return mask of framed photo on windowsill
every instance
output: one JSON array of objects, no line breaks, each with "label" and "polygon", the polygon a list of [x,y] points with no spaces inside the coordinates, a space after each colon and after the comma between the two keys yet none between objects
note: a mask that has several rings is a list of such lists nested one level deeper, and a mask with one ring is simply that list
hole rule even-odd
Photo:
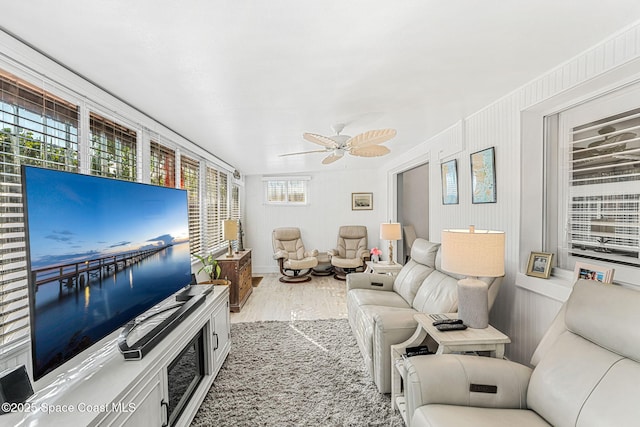
[{"label": "framed photo on windowsill", "polygon": [[552,265],[553,253],[531,252],[527,268],[526,274],[533,277],[537,277],[541,278],[548,279],[550,276]]},{"label": "framed photo on windowsill", "polygon": [[614,269],[601,266],[584,263],[580,262],[576,262],[574,272],[574,276],[575,280],[582,279],[593,280],[604,283],[611,284],[613,281]]}]

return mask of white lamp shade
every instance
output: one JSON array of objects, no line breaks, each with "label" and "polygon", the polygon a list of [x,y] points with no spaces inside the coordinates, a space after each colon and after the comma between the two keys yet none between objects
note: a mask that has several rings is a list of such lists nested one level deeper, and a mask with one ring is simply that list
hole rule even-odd
[{"label": "white lamp shade", "polygon": [[442,269],[448,272],[474,277],[498,277],[504,275],[504,261],[505,233],[500,231],[474,230],[472,226],[469,230],[443,230],[441,242],[441,260]]},{"label": "white lamp shade", "polygon": [[237,238],[238,230],[238,224],[236,220],[224,220],[223,223],[223,240],[234,240]]},{"label": "white lamp shade", "polygon": [[401,223],[382,223],[380,226],[380,238],[383,240],[387,240],[394,241],[401,240],[402,236]]}]

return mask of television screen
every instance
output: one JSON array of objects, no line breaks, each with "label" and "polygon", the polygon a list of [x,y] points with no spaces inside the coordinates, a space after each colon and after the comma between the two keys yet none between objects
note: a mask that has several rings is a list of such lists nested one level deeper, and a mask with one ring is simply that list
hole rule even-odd
[{"label": "television screen", "polygon": [[22,181],[28,261],[33,373],[35,381],[191,282],[191,267],[188,233],[188,208],[186,190],[175,189],[27,166],[22,167]]}]

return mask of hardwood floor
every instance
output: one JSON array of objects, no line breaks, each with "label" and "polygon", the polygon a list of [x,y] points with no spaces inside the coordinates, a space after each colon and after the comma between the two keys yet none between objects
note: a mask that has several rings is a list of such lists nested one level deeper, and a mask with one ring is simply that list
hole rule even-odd
[{"label": "hardwood floor", "polygon": [[263,321],[270,320],[286,321],[295,320],[309,320],[339,318],[347,318],[346,299],[346,282],[337,280],[330,276],[314,276],[310,282],[296,284],[282,283],[278,280],[280,274],[264,274],[258,286],[253,288],[253,292],[239,313],[230,313],[231,323]]}]

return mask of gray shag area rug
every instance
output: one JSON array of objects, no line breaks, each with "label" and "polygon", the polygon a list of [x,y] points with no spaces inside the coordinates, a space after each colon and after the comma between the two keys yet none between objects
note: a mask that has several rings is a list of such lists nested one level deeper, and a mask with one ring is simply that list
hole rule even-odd
[{"label": "gray shag area rug", "polygon": [[346,319],[285,322],[272,321],[231,324],[232,349],[193,421],[191,426],[404,426],[400,415],[391,411],[389,395],[380,394],[366,371],[363,360]]}]

